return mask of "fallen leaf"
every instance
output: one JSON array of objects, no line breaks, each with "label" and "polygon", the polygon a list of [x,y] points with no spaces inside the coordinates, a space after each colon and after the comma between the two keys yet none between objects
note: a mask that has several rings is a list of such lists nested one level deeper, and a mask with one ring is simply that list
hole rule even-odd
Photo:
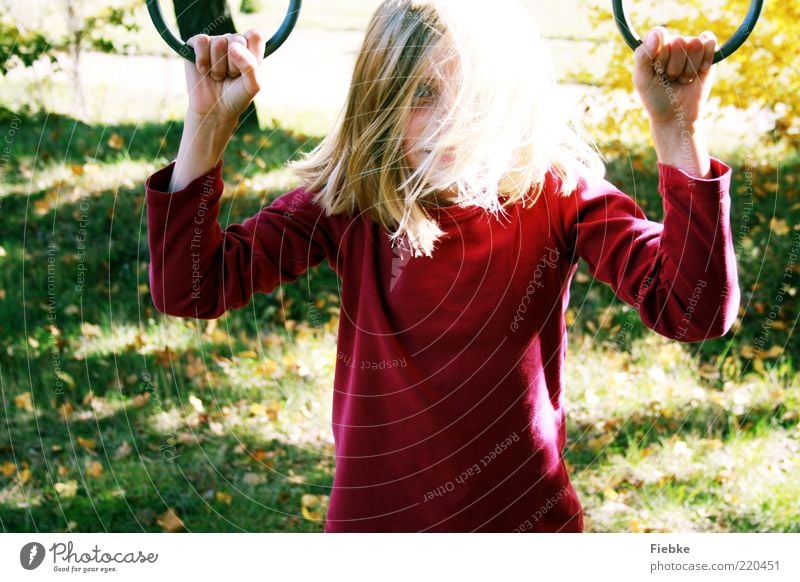
[{"label": "fallen leaf", "polygon": [[171,364],[175,356],[174,352],[167,346],[165,349],[152,352],[157,365],[164,367],[169,367]]},{"label": "fallen leaf", "polygon": [[329,500],[329,496],[319,496],[308,494],[304,494],[301,499],[301,513],[305,519],[318,522],[322,520],[328,505]]},{"label": "fallen leaf", "polygon": [[267,407],[262,403],[254,403],[250,405],[249,410],[250,414],[254,416],[262,416],[267,414]]},{"label": "fallen leaf", "polygon": [[74,379],[66,372],[62,370],[58,370],[55,375],[62,381],[67,384],[69,388],[73,389],[76,387],[76,383]]},{"label": "fallen leaf", "polygon": [[59,497],[66,498],[70,498],[75,496],[77,492],[78,488],[78,484],[76,480],[70,480],[66,482],[57,482],[54,486],[56,492],[58,493]]},{"label": "fallen leaf", "polygon": [[114,455],[114,459],[121,459],[127,457],[132,452],[132,448],[127,441],[123,441],[123,442],[117,449]]},{"label": "fallen leaf", "polygon": [[63,477],[69,474],[69,468],[63,465],[59,464],[57,468],[58,476]]},{"label": "fallen leaf", "polygon": [[18,409],[29,411],[33,411],[32,398],[32,392],[26,392],[15,396],[15,404]]},{"label": "fallen leaf", "polygon": [[79,445],[88,451],[92,451],[96,447],[96,443],[95,439],[87,438],[77,437],[77,441]]},{"label": "fallen leaf", "polygon": [[110,148],[117,150],[121,150],[124,146],[125,142],[122,136],[115,132],[114,132],[109,139],[107,143]]},{"label": "fallen leaf", "polygon": [[18,476],[19,479],[23,484],[28,482],[29,481],[31,476],[31,472],[29,468],[25,468],[21,471],[19,471]]},{"label": "fallen leaf", "polygon": [[86,471],[86,474],[94,478],[98,478],[103,475],[104,470],[103,465],[97,461],[93,461],[88,464]]},{"label": "fallen leaf", "polygon": [[263,474],[251,473],[245,473],[243,480],[246,484],[252,486],[256,486],[265,483],[267,480],[267,476]]},{"label": "fallen leaf", "polygon": [[6,460],[0,468],[0,471],[5,477],[9,477],[16,473],[17,469],[16,465]]},{"label": "fallen leaf", "polygon": [[184,523],[172,509],[168,509],[165,513],[158,517],[157,522],[159,526],[161,526],[164,531],[171,533],[177,532],[183,530],[185,527]]},{"label": "fallen leaf", "polygon": [[233,500],[233,496],[226,492],[217,491],[215,496],[217,501],[230,505]]},{"label": "fallen leaf", "polygon": [[149,401],[150,397],[150,392],[145,392],[135,396],[131,400],[132,405],[135,407],[141,407],[145,405]]},{"label": "fallen leaf", "polygon": [[70,402],[64,402],[59,408],[59,413],[63,420],[68,421],[70,417],[73,412],[74,408]]},{"label": "fallen leaf", "polygon": [[102,330],[100,326],[87,322],[83,322],[80,326],[81,332],[84,338],[94,338],[102,336]]},{"label": "fallen leaf", "polygon": [[202,401],[194,395],[189,395],[189,401],[193,409],[198,413],[204,413],[204,406]]}]

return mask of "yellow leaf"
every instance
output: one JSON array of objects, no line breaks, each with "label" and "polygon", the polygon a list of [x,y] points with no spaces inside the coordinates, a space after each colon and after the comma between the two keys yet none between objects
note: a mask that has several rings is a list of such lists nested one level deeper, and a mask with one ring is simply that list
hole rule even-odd
[{"label": "yellow leaf", "polygon": [[184,523],[172,509],[168,509],[165,513],[158,517],[157,522],[159,526],[161,526],[164,531],[171,533],[179,531],[185,528]]},{"label": "yellow leaf", "polygon": [[26,483],[30,480],[31,474],[31,473],[30,469],[26,468],[21,471],[17,474],[22,484]]},{"label": "yellow leaf", "polygon": [[783,236],[789,233],[791,229],[789,227],[786,221],[782,219],[778,219],[773,217],[770,222],[770,228],[772,232],[779,236]]},{"label": "yellow leaf", "polygon": [[278,367],[277,363],[272,360],[267,358],[257,366],[255,370],[258,374],[270,377],[278,371]]},{"label": "yellow leaf", "polygon": [[29,411],[33,411],[32,398],[32,392],[26,392],[21,394],[20,394],[15,397],[15,404],[17,408]]},{"label": "yellow leaf", "polygon": [[9,477],[16,473],[17,469],[15,464],[9,461],[5,461],[1,467],[0,466],[0,471],[5,477]]},{"label": "yellow leaf", "polygon": [[249,412],[254,416],[261,416],[267,414],[267,407],[262,403],[252,403],[249,408]]},{"label": "yellow leaf", "polygon": [[218,491],[215,496],[217,501],[229,505],[232,503],[233,497],[229,493],[225,492]]},{"label": "yellow leaf", "polygon": [[301,499],[301,512],[304,518],[311,521],[320,521],[322,520],[329,501],[329,496],[319,496],[308,494],[304,494]]},{"label": "yellow leaf", "polygon": [[86,338],[100,337],[102,334],[102,329],[97,325],[87,322],[83,322],[80,326],[81,331],[82,335]]},{"label": "yellow leaf", "polygon": [[66,372],[62,370],[58,370],[55,375],[62,381],[67,384],[69,388],[74,389],[76,386],[75,380]]},{"label": "yellow leaf", "polygon": [[88,464],[86,471],[86,474],[94,478],[98,478],[103,475],[104,470],[103,465],[97,461],[93,461]]},{"label": "yellow leaf", "polygon": [[74,409],[71,403],[65,401],[59,408],[59,413],[63,420],[68,421]]},{"label": "yellow leaf", "polygon": [[645,527],[637,518],[632,518],[629,523],[630,533],[641,533],[645,531]]},{"label": "yellow leaf", "polygon": [[118,133],[114,132],[111,136],[108,141],[108,146],[113,149],[120,150],[123,148],[125,143],[123,138]]},{"label": "yellow leaf", "polygon": [[59,464],[57,470],[59,477],[63,477],[70,473],[69,472],[69,468],[65,466]]},{"label": "yellow leaf", "polygon": [[603,494],[605,499],[610,500],[616,500],[619,496],[619,494],[614,490],[610,488],[608,488],[604,490]]},{"label": "yellow leaf", "polygon": [[59,496],[65,498],[70,498],[75,496],[78,488],[78,484],[76,480],[70,480],[66,482],[57,482],[54,487]]},{"label": "yellow leaf", "polygon": [[229,335],[223,330],[219,329],[215,329],[210,335],[211,341],[213,343],[221,344],[230,343],[231,339]]},{"label": "yellow leaf", "polygon": [[93,450],[96,445],[95,439],[90,438],[86,439],[81,437],[77,437],[77,441],[80,446],[89,451]]},{"label": "yellow leaf", "polygon": [[781,356],[784,352],[784,347],[777,345],[772,345],[769,351],[765,353],[765,357],[770,358],[777,358]]}]

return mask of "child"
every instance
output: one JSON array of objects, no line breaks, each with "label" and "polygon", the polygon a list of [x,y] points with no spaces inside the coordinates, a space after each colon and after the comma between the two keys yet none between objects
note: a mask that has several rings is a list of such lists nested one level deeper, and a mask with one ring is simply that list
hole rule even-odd
[{"label": "child", "polygon": [[149,177],[146,187],[153,301],[160,313],[211,320],[246,305],[254,292],[268,293],[326,259],[341,279],[341,313],[333,401],[336,471],[325,528],[326,532],[582,532],[582,510],[561,456],[566,437],[563,367],[567,343],[565,320],[570,283],[580,258],[657,333],[686,343],[723,336],[732,326],[740,298],[730,223],[730,168],[709,156],[704,141],[701,110],[710,90],[714,36],[684,39],[654,28],[634,56],[634,81],[651,122],[665,211],[663,225],[648,220],[634,201],[603,179],[600,159],[561,119],[550,64],[527,13],[517,3],[437,0],[385,0],[374,15],[358,58],[345,110],[329,136],[296,167],[305,186],[282,196],[251,218],[222,232],[218,224],[222,154],[241,113],[261,88],[258,72],[265,39],[255,31],[236,36],[192,38],[198,65],[186,64],[190,103],[177,160]]}]

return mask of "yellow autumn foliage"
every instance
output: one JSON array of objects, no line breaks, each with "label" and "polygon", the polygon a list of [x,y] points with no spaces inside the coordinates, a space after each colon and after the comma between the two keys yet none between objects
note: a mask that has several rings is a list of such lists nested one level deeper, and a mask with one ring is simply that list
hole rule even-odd
[{"label": "yellow autumn foliage", "polygon": [[[774,131],[765,131],[762,143],[781,142],[791,151],[800,146],[800,69],[797,56],[800,52],[800,2],[765,2],[762,15],[748,41],[734,54],[718,64],[712,98],[717,107],[731,106],[741,110],[760,109],[774,119]],[[630,22],[640,37],[653,26],[665,25],[670,32],[696,36],[705,29],[716,33],[720,46],[731,37],[742,22],[750,5],[750,0],[695,0],[665,3],[652,0],[627,0],[625,4]],[[617,90],[632,91],[632,53],[614,27],[609,1],[593,0],[590,19],[599,29],[616,36],[608,69],[595,79],[607,93]],[[647,120],[642,116],[623,118],[613,105],[606,112],[605,129],[611,129],[623,119],[645,129]]]}]

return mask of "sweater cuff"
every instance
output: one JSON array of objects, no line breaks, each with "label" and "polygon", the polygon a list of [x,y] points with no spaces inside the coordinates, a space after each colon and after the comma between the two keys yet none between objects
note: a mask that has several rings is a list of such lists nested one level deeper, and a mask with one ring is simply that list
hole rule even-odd
[{"label": "sweater cuff", "polygon": [[732,170],[728,165],[718,159],[711,157],[711,178],[697,178],[676,167],[658,162],[659,180],[659,191],[664,194],[674,189],[693,192],[706,199],[710,197],[712,193],[716,193],[718,199],[728,194],[730,190]]},{"label": "sweater cuff", "polygon": [[202,195],[209,196],[222,194],[224,187],[222,175],[223,160],[218,161],[216,165],[206,173],[195,178],[181,190],[170,193],[168,190],[176,163],[174,159],[171,163],[149,176],[145,183],[147,205],[155,206],[162,205],[167,206],[172,202],[178,202],[185,198],[196,199]]}]

